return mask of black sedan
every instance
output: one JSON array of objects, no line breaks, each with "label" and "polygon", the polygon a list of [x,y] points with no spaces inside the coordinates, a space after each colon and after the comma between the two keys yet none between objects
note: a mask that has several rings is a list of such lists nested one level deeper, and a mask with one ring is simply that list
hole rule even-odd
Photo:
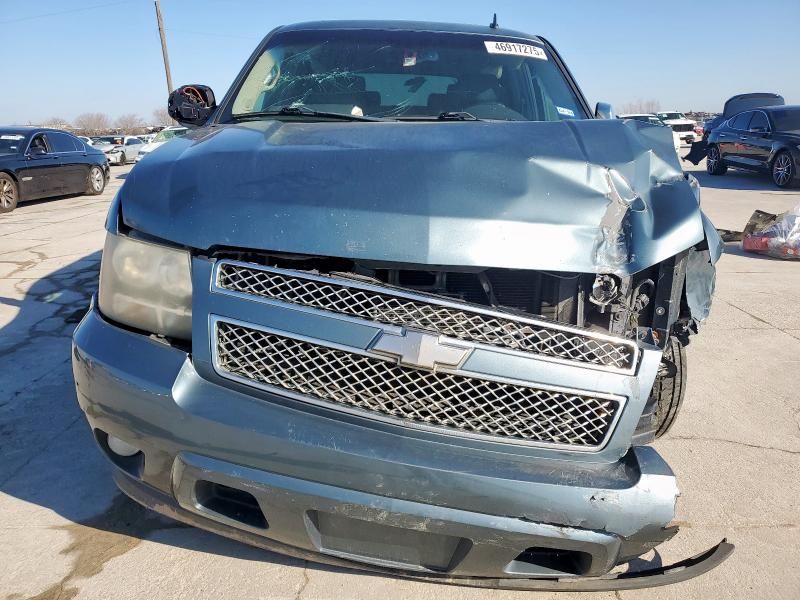
[{"label": "black sedan", "polygon": [[96,195],[102,193],[109,178],[109,169],[106,157],[102,152],[86,144],[74,135],[59,130],[25,127],[0,128],[0,213],[10,212],[22,201],[76,193]]},{"label": "black sedan", "polygon": [[738,168],[771,174],[773,182],[779,187],[784,188],[796,183],[800,165],[800,106],[773,106],[744,111],[735,115],[709,134],[708,145],[707,172],[712,175],[723,175],[729,167]]}]

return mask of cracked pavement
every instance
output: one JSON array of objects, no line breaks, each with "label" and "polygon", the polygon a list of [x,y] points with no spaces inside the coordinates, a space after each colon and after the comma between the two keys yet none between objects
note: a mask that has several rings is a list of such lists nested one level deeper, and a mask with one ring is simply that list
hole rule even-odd
[{"label": "cracked pavement", "polygon": [[[131,167],[113,167],[110,185],[102,196],[65,198],[24,204],[11,214],[0,215],[0,506],[0,599],[17,600],[160,598],[432,598],[591,598],[596,599],[795,598],[800,586],[800,454],[800,262],[785,262],[744,254],[730,243],[719,266],[716,297],[710,320],[689,347],[688,395],[674,429],[655,445],[677,473],[682,494],[676,515],[682,532],[642,560],[671,562],[705,549],[726,536],[738,546],[732,558],[709,574],[682,584],[648,590],[600,594],[541,594],[439,586],[353,573],[272,554],[169,521],[139,507],[116,492],[106,462],[98,452],[75,400],[70,365],[70,335],[96,287],[105,214],[110,200]],[[777,190],[765,179],[730,171],[728,176],[713,178],[700,171],[703,207],[719,228],[741,229],[754,208],[778,213],[800,202],[800,190]]]}]

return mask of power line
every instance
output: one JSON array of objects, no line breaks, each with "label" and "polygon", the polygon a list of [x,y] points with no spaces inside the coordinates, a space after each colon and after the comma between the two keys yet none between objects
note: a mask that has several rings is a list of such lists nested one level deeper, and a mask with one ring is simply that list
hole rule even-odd
[{"label": "power line", "polygon": [[170,27],[165,30],[171,32],[181,33],[195,35],[215,37],[234,39],[250,41],[262,39],[263,36],[243,36],[211,32],[206,32],[193,30],[179,29]]},{"label": "power line", "polygon": [[117,0],[119,1],[102,4],[70,9],[62,11],[29,16],[5,20],[0,21],[0,24],[6,24],[49,17],[53,16],[57,16],[74,13],[109,7],[129,3],[129,0]]}]

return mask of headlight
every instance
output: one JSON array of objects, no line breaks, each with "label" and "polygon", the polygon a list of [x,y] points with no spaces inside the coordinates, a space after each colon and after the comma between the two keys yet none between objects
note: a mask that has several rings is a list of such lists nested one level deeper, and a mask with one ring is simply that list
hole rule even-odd
[{"label": "headlight", "polygon": [[102,257],[98,298],[99,309],[103,314],[120,323],[139,329],[180,339],[191,339],[191,313],[192,291],[190,257],[189,252],[108,233]]}]

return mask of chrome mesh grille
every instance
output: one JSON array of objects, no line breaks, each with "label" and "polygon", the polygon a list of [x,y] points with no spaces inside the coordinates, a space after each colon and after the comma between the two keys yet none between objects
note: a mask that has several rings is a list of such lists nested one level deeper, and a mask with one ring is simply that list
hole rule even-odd
[{"label": "chrome mesh grille", "polygon": [[533,324],[522,320],[470,311],[468,306],[463,308],[437,304],[434,299],[419,296],[414,300],[395,295],[387,288],[385,292],[378,292],[338,282],[330,277],[324,281],[303,278],[301,274],[291,276],[281,272],[227,263],[222,263],[219,268],[217,284],[220,288],[309,307],[340,313],[387,324],[419,328],[462,340],[489,344],[581,363],[627,370],[633,367],[635,352],[631,344],[597,338],[578,332],[561,330],[542,323]]},{"label": "chrome mesh grille", "polygon": [[216,325],[216,366],[219,371],[260,384],[264,384],[343,406],[428,425],[530,442],[567,445],[577,448],[596,448],[605,440],[620,405],[616,400],[552,391],[452,374],[405,367],[386,361],[286,337],[240,325],[219,321]]}]

